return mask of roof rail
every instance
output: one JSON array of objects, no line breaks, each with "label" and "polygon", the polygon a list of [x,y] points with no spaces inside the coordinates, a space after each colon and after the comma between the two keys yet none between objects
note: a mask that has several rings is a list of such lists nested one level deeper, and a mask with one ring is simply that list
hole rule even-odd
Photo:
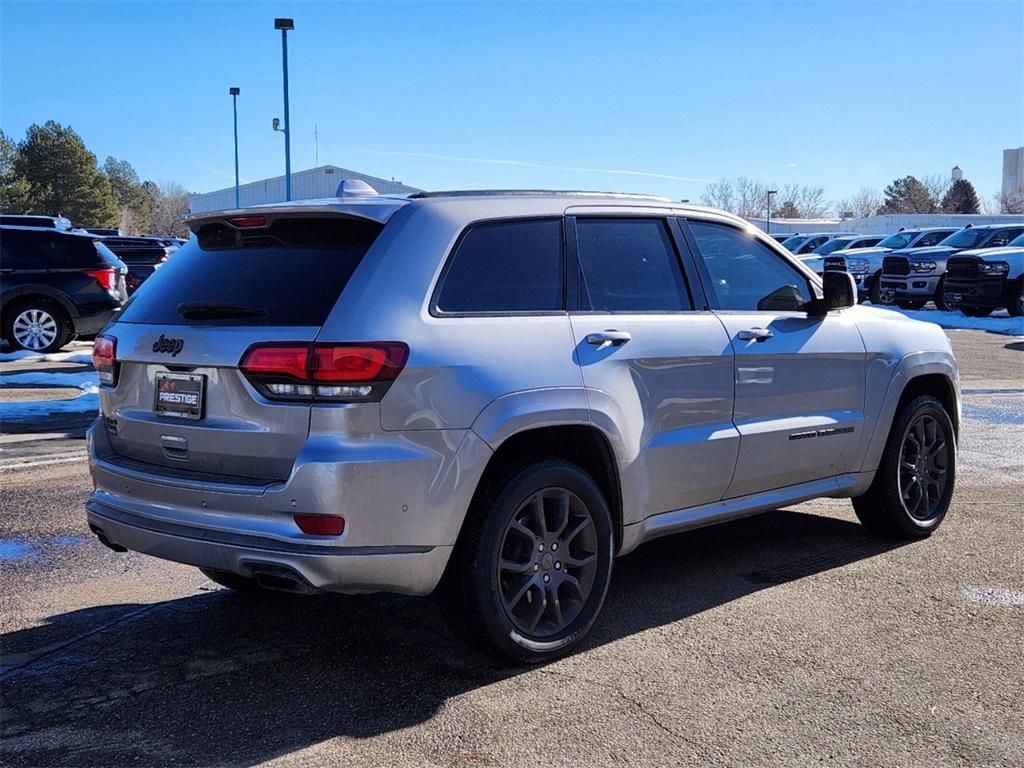
[{"label": "roof rail", "polygon": [[561,196],[584,197],[605,197],[644,200],[653,200],[661,202],[672,202],[672,198],[646,194],[572,190],[511,189],[488,189],[484,190],[455,190],[424,192],[419,192],[408,195],[409,199],[424,199],[450,197],[498,196]]}]

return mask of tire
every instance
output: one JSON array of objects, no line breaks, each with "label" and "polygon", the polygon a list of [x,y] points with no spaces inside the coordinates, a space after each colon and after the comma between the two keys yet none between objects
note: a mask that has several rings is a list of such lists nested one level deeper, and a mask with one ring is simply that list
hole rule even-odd
[{"label": "tire", "polygon": [[960,310],[965,316],[977,318],[988,317],[993,310],[990,308],[974,306],[959,306]]},{"label": "tire", "polygon": [[439,607],[453,633],[468,645],[503,660],[519,663],[541,663],[567,653],[585,637],[601,610],[611,577],[614,548],[613,528],[608,505],[595,481],[580,467],[562,459],[548,458],[512,467],[477,493],[466,519],[456,547],[437,592]]},{"label": "tire", "polygon": [[924,307],[926,302],[922,301],[899,300],[894,303],[902,309],[911,310],[918,310]]},{"label": "tire", "polygon": [[[912,539],[925,537],[934,532],[945,518],[955,487],[956,465],[956,439],[951,420],[940,401],[930,395],[922,395],[909,402],[898,412],[891,429],[875,479],[866,493],[852,499],[854,510],[861,523],[874,532],[890,537]],[[916,448],[923,444],[927,451],[922,454]],[[924,476],[924,485],[914,479]]]},{"label": "tire", "polygon": [[237,593],[242,596],[249,597],[275,596],[280,593],[260,587],[254,579],[230,572],[204,568],[198,568],[202,573],[212,581]]},{"label": "tire", "polygon": [[946,301],[944,293],[944,287],[945,275],[939,279],[933,299],[933,300],[937,309],[941,311],[948,311],[954,308]]},{"label": "tire", "polygon": [[21,301],[5,313],[3,333],[5,338],[14,349],[43,353],[54,352],[65,346],[73,335],[71,325],[62,308],[53,301],[42,298]]},{"label": "tire", "polygon": [[876,272],[870,284],[868,297],[871,304],[878,306],[883,304],[881,296],[881,271]]},{"label": "tire", "polygon": [[1024,276],[1014,283],[1010,283],[1007,298],[1007,311],[1011,317],[1019,317],[1024,316]]}]

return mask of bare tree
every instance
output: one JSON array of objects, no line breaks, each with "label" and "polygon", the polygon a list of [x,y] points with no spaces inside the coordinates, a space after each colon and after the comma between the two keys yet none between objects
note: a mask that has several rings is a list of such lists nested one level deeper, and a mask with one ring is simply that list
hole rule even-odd
[{"label": "bare tree", "polygon": [[770,186],[763,182],[744,177],[738,177],[735,182],[736,196],[734,213],[744,218],[752,218],[766,215],[767,210],[767,196]]},{"label": "bare tree", "polygon": [[1000,192],[995,194],[995,200],[998,206],[998,212],[1006,214],[1019,214],[1024,213],[1024,193],[1019,193],[1015,194]]},{"label": "bare tree", "polygon": [[941,201],[952,185],[952,181],[950,177],[939,174],[929,174],[921,177],[919,180],[934,200],[937,208],[941,209]]},{"label": "bare tree", "polygon": [[701,196],[701,203],[707,206],[728,211],[734,211],[734,190],[732,181],[723,177],[719,181],[708,184]]},{"label": "bare tree", "polygon": [[824,188],[801,185],[786,185],[779,195],[783,204],[791,202],[802,218],[819,218],[828,212],[828,205],[825,201]]},{"label": "bare tree", "polygon": [[188,211],[189,205],[189,197],[186,189],[176,182],[166,180],[158,185],[148,182],[144,185],[150,197],[151,205],[151,225],[153,230],[152,234],[188,237],[188,229],[183,220]]},{"label": "bare tree", "polygon": [[833,206],[833,211],[837,216],[841,216],[845,213],[851,213],[854,218],[865,218],[875,215],[882,204],[882,197],[878,190],[870,187],[863,187],[851,197],[838,200]]}]

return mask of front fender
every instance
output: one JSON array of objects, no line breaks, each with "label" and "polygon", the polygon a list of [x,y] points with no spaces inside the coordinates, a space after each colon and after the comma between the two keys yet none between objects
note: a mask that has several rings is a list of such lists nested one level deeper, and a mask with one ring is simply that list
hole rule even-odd
[{"label": "front fender", "polygon": [[951,352],[943,350],[928,350],[908,354],[899,359],[893,368],[885,393],[878,411],[878,416],[867,446],[861,466],[861,471],[874,471],[879,465],[900,399],[908,383],[915,378],[925,375],[936,374],[943,376],[952,384],[956,402],[955,413],[951,415],[958,430],[961,422],[961,398],[957,364]]}]

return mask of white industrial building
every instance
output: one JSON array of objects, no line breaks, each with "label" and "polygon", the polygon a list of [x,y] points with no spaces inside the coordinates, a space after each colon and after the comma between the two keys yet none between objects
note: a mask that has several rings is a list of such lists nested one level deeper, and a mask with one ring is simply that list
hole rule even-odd
[{"label": "white industrial building", "polygon": [[[291,174],[292,200],[315,199],[335,196],[339,185],[345,179],[363,180],[381,194],[408,194],[423,191],[397,181],[384,179],[332,165],[324,165]],[[271,178],[239,185],[239,201],[241,207],[281,202],[285,201],[285,176]],[[235,208],[235,186],[190,196],[190,212],[194,213]]]},{"label": "white industrial building", "polygon": [[1003,150],[1003,157],[1001,195],[1004,201],[1024,198],[1024,147]]}]

